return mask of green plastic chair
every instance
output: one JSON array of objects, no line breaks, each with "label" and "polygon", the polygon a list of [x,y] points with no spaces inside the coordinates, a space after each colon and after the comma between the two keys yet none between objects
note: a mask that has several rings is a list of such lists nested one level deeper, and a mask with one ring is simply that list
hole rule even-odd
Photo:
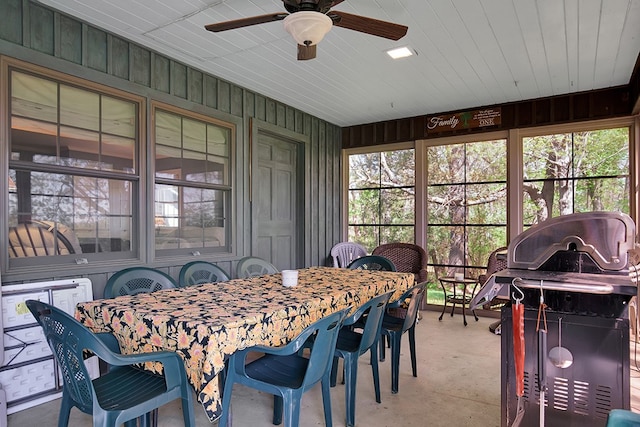
[{"label": "green plastic chair", "polygon": [[[242,384],[248,387],[263,391],[274,395],[273,425],[282,423],[284,413],[284,427],[295,427],[299,425],[301,399],[303,394],[317,383],[321,382],[326,427],[332,427],[330,392],[330,371],[338,334],[344,318],[350,309],[349,308],[329,315],[317,321],[303,330],[298,336],[285,346],[279,347],[256,346],[237,351],[230,357],[223,395],[222,412],[219,423],[220,427],[229,427],[231,395],[234,383]],[[308,358],[297,354],[308,339],[313,336],[315,343]],[[248,355],[255,352],[266,354],[250,363],[245,364]]]},{"label": "green plastic chair", "polygon": [[385,257],[376,255],[368,255],[356,259],[349,264],[347,268],[350,269],[370,270],[383,271],[396,271],[396,268],[392,261]]},{"label": "green plastic chair", "polygon": [[612,409],[609,414],[607,420],[606,427],[636,427],[640,426],[640,414],[633,412],[629,410],[619,409]]},{"label": "green plastic chair", "polygon": [[[124,423],[128,426],[135,426],[138,417],[142,417],[161,406],[176,399],[181,399],[185,427],[191,427],[195,425],[192,401],[192,389],[188,382],[183,361],[176,352],[160,352],[126,355],[119,354],[119,349],[116,339],[110,334],[95,334],[62,310],[37,300],[27,300],[26,305],[42,328],[45,336],[59,366],[64,382],[61,405],[58,421],[58,427],[67,427],[72,406],[93,416],[93,425],[99,427],[117,427]],[[108,364],[110,370],[105,374],[92,380],[84,363],[85,350],[95,355]],[[153,374],[134,365],[155,360],[163,364],[164,375]]]},{"label": "green plastic chair", "polygon": [[193,261],[184,265],[181,269],[179,275],[178,286],[183,287],[211,283],[222,282],[230,280],[228,273],[218,266],[212,263],[204,261]]},{"label": "green plastic chair", "polygon": [[119,271],[110,277],[105,285],[104,294],[104,298],[114,298],[118,296],[139,294],[140,293],[148,293],[163,289],[177,288],[177,284],[173,278],[167,274],[158,270],[152,268],[139,266],[128,268]]},{"label": "green plastic chair", "polygon": [[[345,377],[346,421],[346,426],[351,427],[355,425],[355,413],[358,358],[369,350],[372,369],[376,402],[381,403],[379,380],[378,357],[377,347],[384,313],[388,302],[393,292],[392,291],[373,298],[361,306],[358,310],[343,321],[343,326],[339,331],[331,374],[331,387],[336,385],[338,358],[343,358],[344,362]],[[351,327],[364,317],[366,318],[361,332]]]},{"label": "green plastic chair", "polygon": [[[387,304],[387,308],[394,308],[403,307],[408,302],[405,317],[398,317],[394,316],[387,311],[383,317],[381,329],[381,335],[388,337],[391,349],[391,374],[392,382],[391,389],[393,394],[398,393],[398,387],[401,337],[407,331],[409,336],[410,353],[413,377],[417,377],[417,370],[415,340],[415,327],[419,308],[424,297],[427,283],[423,282],[407,290],[401,297],[394,301]],[[385,357],[385,353],[384,340],[379,340],[380,356],[380,361],[384,361]]]},{"label": "green plastic chair", "polygon": [[236,269],[236,274],[238,278],[249,278],[261,276],[267,274],[273,274],[278,273],[278,269],[270,263],[260,258],[249,256],[250,257],[245,257],[239,260]]}]

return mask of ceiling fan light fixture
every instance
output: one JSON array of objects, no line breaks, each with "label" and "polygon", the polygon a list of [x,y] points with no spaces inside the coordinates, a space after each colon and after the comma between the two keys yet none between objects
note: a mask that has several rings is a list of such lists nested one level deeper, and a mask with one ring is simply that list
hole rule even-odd
[{"label": "ceiling fan light fixture", "polygon": [[284,28],[294,39],[300,45],[304,45],[308,46],[315,45],[320,42],[329,31],[333,25],[333,21],[326,15],[322,13],[313,11],[299,11],[288,15],[284,19]]}]

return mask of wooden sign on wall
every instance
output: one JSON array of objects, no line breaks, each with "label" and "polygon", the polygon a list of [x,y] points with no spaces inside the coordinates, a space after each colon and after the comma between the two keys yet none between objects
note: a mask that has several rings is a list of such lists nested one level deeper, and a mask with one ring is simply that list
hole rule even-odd
[{"label": "wooden sign on wall", "polygon": [[497,107],[451,114],[430,116],[427,117],[427,133],[439,133],[465,129],[471,129],[483,127],[501,125],[501,108]]}]

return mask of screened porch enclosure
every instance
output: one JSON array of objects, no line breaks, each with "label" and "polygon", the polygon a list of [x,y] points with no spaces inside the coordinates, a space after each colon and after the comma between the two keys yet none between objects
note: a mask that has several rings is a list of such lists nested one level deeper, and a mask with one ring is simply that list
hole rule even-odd
[{"label": "screened porch enclosure", "polygon": [[460,275],[475,279],[486,271],[489,255],[497,249],[508,245],[509,238],[546,219],[575,212],[616,211],[629,214],[631,197],[629,163],[631,148],[632,122],[628,121],[593,127],[586,125],[573,125],[573,130],[529,130],[515,141],[506,136],[483,140],[469,137],[417,141],[414,148],[380,151],[346,150],[349,167],[348,198],[349,217],[348,232],[349,240],[362,244],[370,251],[379,244],[403,241],[422,245],[429,255],[428,273],[429,289],[427,299],[430,304],[442,304],[444,295],[437,277]]}]

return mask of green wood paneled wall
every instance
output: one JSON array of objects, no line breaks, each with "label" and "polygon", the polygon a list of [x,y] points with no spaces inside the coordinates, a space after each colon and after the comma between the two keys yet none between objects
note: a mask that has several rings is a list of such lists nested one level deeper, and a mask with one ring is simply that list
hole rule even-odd
[{"label": "green wood paneled wall", "polygon": [[[325,265],[331,247],[341,239],[340,208],[340,153],[342,132],[340,128],[282,103],[253,92],[181,63],[72,17],[27,0],[1,0],[0,15],[4,17],[0,30],[0,54],[37,64],[52,69],[146,96],[148,100],[157,99],[183,107],[212,112],[212,116],[220,118],[233,116],[243,128],[236,145],[237,166],[235,188],[237,229],[239,234],[250,228],[247,176],[250,119],[254,118],[286,130],[304,135],[310,139],[310,156],[311,168],[308,186],[310,190],[305,196],[310,207],[311,217],[307,218],[309,235],[305,236],[307,252],[305,259],[306,266]],[[87,276],[93,281],[96,297],[100,297],[108,276],[120,267],[114,264],[113,271],[104,271],[88,274],[80,270],[56,277],[13,277],[10,272],[2,277],[3,283],[64,278],[68,276]],[[248,255],[248,236],[236,235],[237,257]],[[183,261],[153,265],[176,277]],[[234,273],[236,258],[216,260],[227,272]]]}]

